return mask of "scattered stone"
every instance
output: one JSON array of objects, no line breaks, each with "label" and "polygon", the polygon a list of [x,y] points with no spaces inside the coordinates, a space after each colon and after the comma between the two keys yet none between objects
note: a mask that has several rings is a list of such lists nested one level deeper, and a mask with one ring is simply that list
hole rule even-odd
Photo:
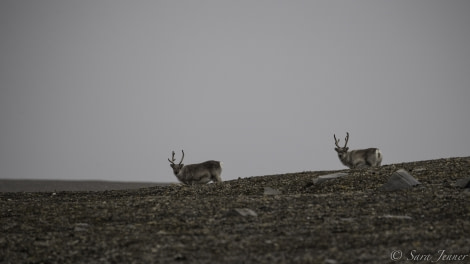
[{"label": "scattered stone", "polygon": [[337,264],[338,262],[334,259],[325,259],[324,263],[327,264]]},{"label": "scattered stone", "polygon": [[412,218],[412,217],[405,215],[393,215],[385,214],[387,215],[383,215],[382,218],[400,219],[402,219],[411,220]]},{"label": "scattered stone", "polygon": [[315,184],[318,184],[328,180],[335,179],[341,177],[347,176],[349,174],[347,173],[341,173],[341,172],[339,173],[330,174],[326,175],[322,175],[313,180],[314,185]]},{"label": "scattered stone", "polygon": [[178,253],[174,256],[174,260],[177,261],[183,261],[187,260],[186,256],[182,255],[184,254]]},{"label": "scattered stone", "polygon": [[386,191],[392,191],[408,189],[414,186],[421,184],[421,183],[405,170],[403,169],[399,169],[399,170],[393,173],[390,178],[389,181],[382,186],[382,189]]},{"label": "scattered stone", "polygon": [[88,230],[89,226],[89,224],[87,223],[76,223],[75,226],[74,231],[77,232],[83,232]]},{"label": "scattered stone", "polygon": [[455,185],[458,187],[463,188],[470,188],[470,178],[466,178],[458,180],[457,181]]},{"label": "scattered stone", "polygon": [[277,190],[270,187],[264,187],[264,195],[280,195],[281,193],[281,192]]},{"label": "scattered stone", "polygon": [[240,215],[245,217],[246,216],[251,216],[256,217],[258,216],[257,213],[250,209],[246,208],[235,208],[234,210]]},{"label": "scattered stone", "polygon": [[170,234],[170,233],[164,230],[159,230],[157,233],[157,235],[161,236],[165,236]]},{"label": "scattered stone", "polygon": [[37,247],[48,247],[50,246],[50,242],[46,240],[47,241],[40,240],[38,241],[34,241],[33,245]]}]

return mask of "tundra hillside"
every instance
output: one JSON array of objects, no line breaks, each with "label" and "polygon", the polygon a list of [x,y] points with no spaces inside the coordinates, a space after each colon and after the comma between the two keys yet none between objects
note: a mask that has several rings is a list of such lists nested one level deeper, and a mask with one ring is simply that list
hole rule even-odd
[{"label": "tundra hillside", "polygon": [[[451,263],[468,263],[470,259],[470,193],[468,187],[455,185],[460,180],[470,177],[470,157],[463,157],[396,164],[367,169],[343,170],[348,176],[319,183],[312,181],[319,176],[338,171],[308,172],[246,178],[214,184],[190,186],[179,185],[161,186],[132,190],[89,192],[0,193],[0,206],[1,210],[0,263],[390,263],[396,259],[406,262],[438,260],[443,257],[455,258]],[[380,188],[389,178],[392,173],[403,168],[422,184],[406,190],[386,192]]]}]

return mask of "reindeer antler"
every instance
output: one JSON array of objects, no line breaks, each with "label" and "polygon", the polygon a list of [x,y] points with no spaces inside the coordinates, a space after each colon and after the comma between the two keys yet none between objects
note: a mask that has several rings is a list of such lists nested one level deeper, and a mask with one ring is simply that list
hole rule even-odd
[{"label": "reindeer antler", "polygon": [[335,145],[339,148],[341,148],[338,144],[340,140],[336,139],[335,133],[334,135]]},{"label": "reindeer antler", "polygon": [[[168,157],[168,161],[173,164],[175,164],[175,160],[176,160],[174,156],[175,156],[175,152],[173,150],[172,153],[172,159],[171,161]],[[180,163],[179,161],[179,165],[181,165],[183,161],[184,157],[184,152],[182,149],[182,157]]]},{"label": "reindeer antler", "polygon": [[345,139],[345,143],[344,147],[340,147],[338,143],[339,143],[340,140],[338,139],[336,139],[335,133],[334,135],[335,145],[339,148],[346,148],[349,138],[349,134],[347,131],[347,135]]},{"label": "reindeer antler", "polygon": [[168,161],[173,164],[176,164],[174,162],[175,160],[174,155],[175,157],[175,153],[176,152],[172,151],[172,159],[171,161],[168,157]]},{"label": "reindeer antler", "polygon": [[181,165],[183,161],[184,157],[184,152],[182,149],[182,157],[180,162],[178,163]]}]

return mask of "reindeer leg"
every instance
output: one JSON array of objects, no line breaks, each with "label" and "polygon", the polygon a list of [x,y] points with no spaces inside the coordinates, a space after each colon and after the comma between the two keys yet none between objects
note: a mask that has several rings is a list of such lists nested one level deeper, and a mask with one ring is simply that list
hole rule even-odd
[{"label": "reindeer leg", "polygon": [[221,178],[219,174],[213,174],[211,178],[214,183],[221,182],[222,182]]},{"label": "reindeer leg", "polygon": [[356,163],[354,166],[354,168],[359,168],[357,169],[369,167],[369,165],[365,162],[361,162],[363,161]]}]

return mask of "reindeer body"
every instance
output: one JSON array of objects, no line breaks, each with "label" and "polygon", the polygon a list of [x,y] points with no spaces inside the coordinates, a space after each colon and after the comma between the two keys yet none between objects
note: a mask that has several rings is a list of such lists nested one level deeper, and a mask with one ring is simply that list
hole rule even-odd
[{"label": "reindeer body", "polygon": [[349,134],[348,132],[345,140],[346,142],[343,148],[338,145],[339,142],[334,135],[335,143],[337,147],[335,149],[342,164],[352,169],[356,168],[367,167],[376,167],[381,166],[383,156],[380,150],[376,148],[372,148],[356,150],[348,151],[347,143],[349,138]]},{"label": "reindeer body", "polygon": [[201,163],[186,165],[182,167],[179,171],[173,168],[174,175],[177,177],[180,182],[190,185],[197,184],[205,184],[211,181],[216,182],[222,182],[220,175],[222,170],[221,162],[212,160]]},{"label": "reindeer body", "polygon": [[342,164],[350,168],[372,167],[381,166],[382,158],[382,154],[380,150],[376,148],[370,148],[366,149],[363,149],[350,151],[342,154],[338,153],[338,156]]},{"label": "reindeer body", "polygon": [[173,151],[172,162],[170,159],[170,166],[172,167],[174,175],[178,178],[179,181],[185,184],[191,185],[198,184],[205,184],[211,181],[216,182],[222,182],[221,178],[222,166],[222,162],[218,161],[211,160],[196,164],[184,165],[182,162],[184,158],[184,151],[183,156],[179,164],[174,164],[174,153]]}]

